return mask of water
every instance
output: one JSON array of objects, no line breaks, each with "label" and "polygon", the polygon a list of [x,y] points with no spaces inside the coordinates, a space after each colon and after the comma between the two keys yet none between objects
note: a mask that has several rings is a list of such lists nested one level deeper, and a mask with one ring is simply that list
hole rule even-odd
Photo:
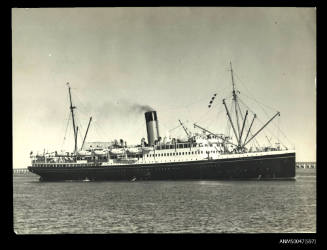
[{"label": "water", "polygon": [[14,177],[14,231],[18,234],[55,234],[88,233],[92,234],[123,233],[287,233],[316,232],[316,169],[298,169],[296,181],[164,181],[108,182],[64,182],[46,183],[38,182],[38,177],[34,176],[24,177]]}]

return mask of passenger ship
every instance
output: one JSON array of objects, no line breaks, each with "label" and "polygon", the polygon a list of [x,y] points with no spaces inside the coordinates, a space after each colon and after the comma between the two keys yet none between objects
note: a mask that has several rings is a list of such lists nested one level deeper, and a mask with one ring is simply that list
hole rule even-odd
[{"label": "passenger ship", "polygon": [[[147,135],[147,142],[143,138],[138,146],[128,146],[123,140],[110,143],[85,143],[92,117],[90,118],[80,151],[77,147],[77,138],[78,128],[75,124],[74,109],[72,102],[71,89],[68,83],[70,110],[73,123],[74,139],[75,144],[73,153],[59,154],[55,152],[49,154],[35,155],[31,152],[32,165],[28,167],[29,171],[40,176],[40,181],[91,181],[124,180],[132,181],[141,180],[240,180],[248,179],[257,180],[282,179],[295,179],[295,151],[280,147],[248,148],[249,143],[276,117],[280,115],[279,111],[256,132],[250,131],[257,114],[253,115],[251,123],[247,120],[248,109],[243,117],[238,101],[240,93],[235,88],[232,65],[231,67],[232,89],[232,100],[235,106],[235,114],[234,122],[224,99],[223,104],[234,136],[234,140],[229,136],[212,132],[197,124],[193,125],[203,133],[192,134],[187,130],[181,121],[179,121],[187,136],[186,140],[174,139],[165,142],[160,136],[157,112],[153,110],[145,112],[145,116]],[[209,108],[216,97],[216,93],[210,101]]]}]

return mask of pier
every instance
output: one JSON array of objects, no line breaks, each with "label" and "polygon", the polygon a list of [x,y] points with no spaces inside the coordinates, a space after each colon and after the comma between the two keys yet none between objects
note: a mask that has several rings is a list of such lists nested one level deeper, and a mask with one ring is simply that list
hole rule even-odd
[{"label": "pier", "polygon": [[305,169],[308,168],[315,169],[316,167],[316,162],[297,162],[296,164],[296,168],[301,168]]},{"label": "pier", "polygon": [[33,176],[36,174],[34,174],[30,172],[29,172],[27,168],[16,168],[18,169],[13,169],[13,176]]}]

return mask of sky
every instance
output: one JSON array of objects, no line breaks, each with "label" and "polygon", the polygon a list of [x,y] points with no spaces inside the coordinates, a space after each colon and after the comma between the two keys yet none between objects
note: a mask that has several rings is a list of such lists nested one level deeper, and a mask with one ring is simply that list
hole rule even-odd
[{"label": "sky", "polygon": [[[138,7],[109,8],[13,8],[12,14],[13,168],[23,168],[30,164],[29,151],[39,152],[73,148],[72,124],[70,116],[67,82],[71,85],[73,103],[76,107],[76,119],[79,129],[78,144],[82,141],[89,117],[93,118],[86,141],[109,141],[122,138],[130,144],[139,144],[142,137],[146,138],[145,118],[141,106],[146,105],[157,111],[161,136],[182,137],[184,132],[179,126],[179,118],[191,131],[195,122],[215,132],[226,132],[226,117],[221,98],[230,96],[232,90],[230,66],[232,61],[236,89],[240,90],[240,98],[252,109],[259,108],[257,128],[279,111],[282,115],[266,127],[286,145],[296,148],[297,161],[316,161],[316,12],[314,8],[186,7]],[[215,92],[217,97],[212,107],[208,109],[208,103]],[[265,141],[266,132],[261,135]]]}]

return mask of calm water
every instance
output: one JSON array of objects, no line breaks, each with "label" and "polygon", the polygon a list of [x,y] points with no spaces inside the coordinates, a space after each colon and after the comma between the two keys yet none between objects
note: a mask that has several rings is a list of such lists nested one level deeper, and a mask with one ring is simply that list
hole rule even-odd
[{"label": "calm water", "polygon": [[255,233],[316,232],[316,171],[312,169],[300,169],[297,173],[297,181],[161,181],[127,182],[67,182],[45,183],[38,182],[38,177],[14,177],[14,231],[19,234],[94,233],[98,234],[115,233]]}]

